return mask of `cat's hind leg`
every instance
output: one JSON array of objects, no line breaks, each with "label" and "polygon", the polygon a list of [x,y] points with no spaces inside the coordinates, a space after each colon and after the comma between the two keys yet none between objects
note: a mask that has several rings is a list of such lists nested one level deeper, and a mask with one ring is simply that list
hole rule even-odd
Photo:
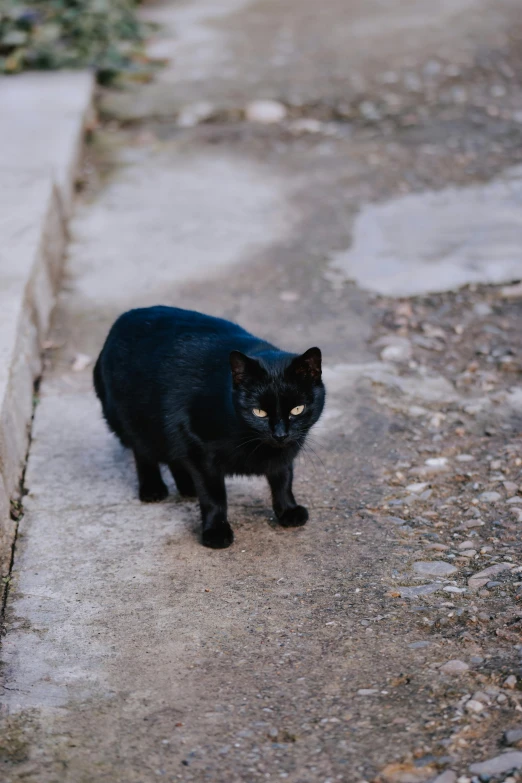
[{"label": "cat's hind leg", "polygon": [[181,462],[177,461],[169,464],[169,468],[173,477],[180,495],[187,497],[196,497],[197,494],[195,485],[191,475]]},{"label": "cat's hind leg", "polygon": [[168,495],[168,490],[161,476],[160,469],[158,464],[134,452],[139,485],[139,497],[142,502],[159,502],[165,499]]}]

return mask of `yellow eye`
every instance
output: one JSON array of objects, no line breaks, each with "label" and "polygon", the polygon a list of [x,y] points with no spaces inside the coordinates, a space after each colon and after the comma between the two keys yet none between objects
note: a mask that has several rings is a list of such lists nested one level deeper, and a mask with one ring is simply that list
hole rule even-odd
[{"label": "yellow eye", "polygon": [[252,411],[255,416],[259,418],[263,418],[267,417],[267,412],[261,409],[254,408]]},{"label": "yellow eye", "polygon": [[293,416],[297,416],[301,414],[304,410],[305,406],[303,405],[298,405],[291,410],[290,413]]}]

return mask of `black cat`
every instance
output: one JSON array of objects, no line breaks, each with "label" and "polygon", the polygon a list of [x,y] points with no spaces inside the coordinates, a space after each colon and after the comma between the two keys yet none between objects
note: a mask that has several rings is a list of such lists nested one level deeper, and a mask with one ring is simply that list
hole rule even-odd
[{"label": "black cat", "polygon": [[160,306],[126,312],[113,325],[94,369],[94,385],[109,426],[125,446],[133,449],[138,476],[140,500],[147,502],[161,501],[169,494],[160,474],[159,463],[167,463],[181,495],[198,496],[202,517],[202,543],[208,547],[223,548],[233,543],[233,532],[227,520],[226,475],[266,475],[271,489],[274,511],[280,524],[286,527],[304,525],[308,518],[307,508],[297,505],[292,492],[293,463],[311,427],[319,418],[324,407],[325,390],[321,380],[321,351],[313,347],[301,355],[287,353],[250,334],[234,323],[191,311]]}]

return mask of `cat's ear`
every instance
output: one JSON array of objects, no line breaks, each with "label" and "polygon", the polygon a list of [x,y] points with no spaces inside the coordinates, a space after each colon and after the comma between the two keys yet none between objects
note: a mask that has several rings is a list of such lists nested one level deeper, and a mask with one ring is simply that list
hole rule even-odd
[{"label": "cat's ear", "polygon": [[321,364],[322,356],[319,347],[312,347],[303,354],[293,359],[287,371],[288,373],[317,382],[321,380]]},{"label": "cat's ear", "polygon": [[232,374],[233,383],[236,386],[240,385],[250,378],[259,377],[262,370],[258,361],[238,351],[235,350],[230,353],[230,363]]}]

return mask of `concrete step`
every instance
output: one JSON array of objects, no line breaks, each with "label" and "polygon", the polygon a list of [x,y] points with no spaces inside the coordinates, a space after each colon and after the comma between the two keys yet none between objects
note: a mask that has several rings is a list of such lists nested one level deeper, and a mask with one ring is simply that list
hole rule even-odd
[{"label": "concrete step", "polygon": [[4,577],[8,570],[15,525],[10,516],[9,500],[17,493],[26,453],[33,406],[34,382],[41,370],[42,341],[47,331],[61,270],[66,234],[66,222],[72,211],[75,178],[81,153],[85,125],[92,110],[94,79],[89,73],[65,73],[51,74],[32,73],[0,79],[0,422],[0,576]]}]

